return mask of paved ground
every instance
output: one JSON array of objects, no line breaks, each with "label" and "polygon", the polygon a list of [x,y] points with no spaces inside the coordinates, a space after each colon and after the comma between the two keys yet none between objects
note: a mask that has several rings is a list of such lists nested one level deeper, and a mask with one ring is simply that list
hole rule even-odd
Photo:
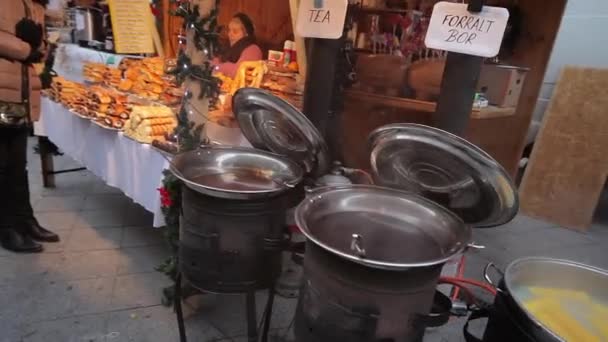
[{"label": "paved ground", "polygon": [[[166,342],[177,341],[176,323],[172,311],[161,305],[161,289],[170,283],[165,276],[154,271],[154,267],[168,254],[159,230],[151,228],[151,215],[117,191],[108,187],[87,171],[57,176],[57,190],[44,190],[41,185],[38,157],[32,154],[30,163],[33,203],[38,217],[42,224],[61,234],[62,243],[48,244],[44,253],[37,255],[15,255],[0,249],[0,342]],[[503,267],[516,257],[538,255],[572,259],[608,269],[608,225],[595,225],[589,234],[581,234],[525,217],[520,216],[506,227],[475,231],[475,242],[487,245],[487,250],[469,253],[467,267],[468,276],[480,278],[483,266],[490,260]],[[191,299],[187,324],[190,341],[245,341],[244,300],[241,296],[205,296]],[[295,301],[278,298],[273,321],[273,335],[284,336],[292,320]],[[461,341],[462,320],[454,320],[445,327],[429,332],[425,341]],[[74,166],[68,158],[58,158],[58,168]],[[258,294],[258,310],[261,314],[264,294]],[[608,213],[604,219],[608,223]]]}]

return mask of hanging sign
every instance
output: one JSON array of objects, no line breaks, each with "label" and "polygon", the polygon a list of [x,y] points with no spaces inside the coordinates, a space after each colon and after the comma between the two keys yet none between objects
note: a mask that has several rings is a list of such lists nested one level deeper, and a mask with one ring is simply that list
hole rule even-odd
[{"label": "hanging sign", "polygon": [[495,57],[499,52],[509,17],[509,11],[505,8],[488,6],[484,6],[481,12],[477,13],[469,12],[467,4],[444,2],[439,2],[434,6],[425,40],[425,44],[427,48],[442,50],[483,57]]},{"label": "hanging sign", "polygon": [[109,0],[109,5],[116,53],[122,54],[155,53],[152,30],[154,26],[150,9],[149,0]]},{"label": "hanging sign", "polygon": [[348,0],[301,0],[299,8],[296,26],[296,30],[299,36],[311,38],[337,39],[342,36],[345,23],[346,15],[348,4]]}]

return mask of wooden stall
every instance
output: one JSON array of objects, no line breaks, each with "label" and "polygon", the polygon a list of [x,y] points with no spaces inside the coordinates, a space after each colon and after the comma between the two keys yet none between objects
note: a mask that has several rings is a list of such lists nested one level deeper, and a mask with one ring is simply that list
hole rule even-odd
[{"label": "wooden stall", "polygon": [[[566,0],[559,0],[548,2],[540,0],[514,1],[500,1],[502,5],[517,5],[521,14],[521,32],[511,55],[502,62],[523,67],[530,68],[517,106],[512,108],[487,108],[472,111],[468,128],[465,137],[485,150],[501,163],[514,176],[516,172],[518,163],[524,147],[525,139],[542,83],[545,71],[566,4]],[[391,123],[410,122],[433,125],[432,115],[435,110],[435,103],[393,96],[387,96],[351,90],[345,94],[345,110],[342,116],[340,127],[332,131],[341,133],[342,156],[346,165],[364,168],[369,168],[369,154],[366,138],[371,131],[380,126]],[[387,83],[399,71],[384,70]]]},{"label": "wooden stall", "polygon": [[[518,8],[520,20],[520,33],[507,58],[501,58],[502,63],[528,68],[526,79],[517,104],[506,108],[490,107],[472,111],[465,138],[480,146],[501,163],[514,176],[516,172],[518,163],[524,147],[525,139],[550,55],[567,0],[556,0],[549,2],[538,0],[487,0],[486,4]],[[329,129],[336,136],[329,140],[337,141],[338,156],[349,167],[369,168],[369,153],[367,145],[367,135],[376,128],[389,123],[410,122],[432,125],[436,104],[433,100],[426,100],[398,97],[390,92],[380,94],[359,89],[346,90],[344,110],[336,126]],[[290,13],[290,0],[222,0],[220,6],[220,24],[226,25],[234,13],[245,12],[254,20],[259,42],[263,49],[281,49],[285,39],[293,39],[292,19]],[[163,19],[163,39],[167,56],[174,56],[177,38],[182,26],[176,17]],[[375,72],[379,78],[387,83],[405,77],[404,71],[388,62]],[[387,9],[368,9],[368,13],[386,15]],[[372,50],[356,48],[357,54],[361,56],[369,55]],[[402,3],[422,2],[427,4],[435,0],[407,0]],[[171,5],[169,0],[163,0],[164,9],[168,9]],[[357,72],[364,72],[364,67],[359,63]],[[388,10],[404,16],[405,12]],[[362,28],[367,24],[359,23]]]}]

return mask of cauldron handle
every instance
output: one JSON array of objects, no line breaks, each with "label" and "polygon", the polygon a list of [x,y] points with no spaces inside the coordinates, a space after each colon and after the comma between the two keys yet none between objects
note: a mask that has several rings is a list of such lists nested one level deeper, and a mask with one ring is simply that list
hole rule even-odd
[{"label": "cauldron handle", "polygon": [[447,296],[440,292],[441,291],[436,290],[434,296],[432,308],[430,313],[426,315],[418,315],[416,324],[420,324],[425,327],[439,327],[444,325],[448,322],[451,315],[452,306],[452,302]]},{"label": "cauldron handle", "polygon": [[483,340],[473,335],[469,330],[469,324],[471,321],[483,318],[490,318],[490,308],[482,308],[480,309],[474,310],[468,318],[466,323],[463,328],[463,332],[464,336],[466,342],[482,342]]},{"label": "cauldron handle", "polygon": [[303,264],[304,255],[306,248],[305,242],[297,242],[292,244],[288,247],[288,252],[289,250],[292,254],[292,261],[296,263],[298,265],[302,266]]},{"label": "cauldron handle", "polygon": [[504,279],[504,272],[493,263],[489,262],[484,268],[483,273],[484,278],[488,284],[489,284],[496,288],[496,291],[501,292],[502,292],[502,289],[494,283],[490,277],[489,272],[490,268],[494,269],[497,273],[499,273],[502,278]]}]

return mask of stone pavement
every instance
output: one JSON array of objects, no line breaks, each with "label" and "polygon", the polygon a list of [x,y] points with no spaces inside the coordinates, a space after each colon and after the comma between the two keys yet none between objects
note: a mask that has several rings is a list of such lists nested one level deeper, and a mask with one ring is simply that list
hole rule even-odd
[{"label": "stone pavement", "polygon": [[[0,342],[178,342],[177,326],[172,310],[161,305],[161,289],[170,283],[167,278],[153,269],[168,255],[160,230],[151,228],[152,216],[142,208],[86,171],[57,176],[57,189],[42,189],[37,155],[30,154],[32,201],[40,223],[61,234],[62,242],[58,244],[46,244],[44,253],[37,255],[15,255],[0,248]],[[503,267],[517,257],[536,255],[566,258],[608,269],[608,225],[596,224],[589,234],[578,233],[525,217],[521,215],[505,227],[475,231],[475,241],[488,247],[484,250],[470,252],[467,257],[466,275],[480,279],[483,266],[490,260]],[[206,296],[193,297],[186,306],[189,341],[245,341],[244,296]],[[272,335],[289,336],[296,301],[278,297],[275,303]],[[424,341],[462,341],[462,319],[451,321],[447,326],[429,331]],[[55,158],[58,169],[76,166],[68,157]],[[258,293],[258,314],[262,314],[265,293]],[[608,213],[599,218],[608,223]]]}]

